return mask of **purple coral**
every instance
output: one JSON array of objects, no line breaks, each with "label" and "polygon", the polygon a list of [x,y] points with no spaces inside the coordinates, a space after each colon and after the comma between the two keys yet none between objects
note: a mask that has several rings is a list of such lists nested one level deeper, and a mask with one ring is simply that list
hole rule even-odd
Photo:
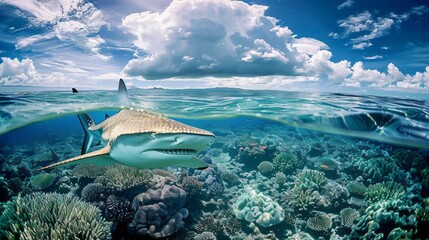
[{"label": "purple coral", "polygon": [[188,216],[188,210],[184,206],[186,202],[186,192],[182,189],[175,186],[166,185],[161,189],[153,190],[149,190],[145,193],[138,194],[134,199],[132,206],[134,212],[134,216],[133,220],[129,226],[129,230],[133,233],[137,234],[141,239],[148,235],[154,238],[159,238],[166,237],[178,231],[184,224],[183,219]]}]

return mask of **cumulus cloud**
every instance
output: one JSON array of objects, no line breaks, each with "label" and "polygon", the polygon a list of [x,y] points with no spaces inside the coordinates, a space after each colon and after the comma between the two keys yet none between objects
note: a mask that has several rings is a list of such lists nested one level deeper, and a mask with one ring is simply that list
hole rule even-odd
[{"label": "cumulus cloud", "polygon": [[24,59],[20,61],[16,58],[13,59],[2,56],[0,66],[0,85],[35,85],[44,86],[48,85],[70,83],[74,81],[66,77],[63,73],[55,72],[48,74],[41,74],[37,72],[32,60],[30,59]]},{"label": "cumulus cloud", "polygon": [[353,44],[352,48],[355,49],[363,50],[364,49],[369,47],[373,45],[372,43],[368,42],[359,42],[361,43]]},{"label": "cumulus cloud", "polygon": [[339,5],[338,4],[338,8],[337,6],[338,10],[340,10],[344,8],[349,8],[353,5],[354,1],[352,0],[346,0],[346,1],[342,3]]},{"label": "cumulus cloud", "polygon": [[96,8],[93,4],[82,0],[61,0],[63,1],[51,0],[42,1],[34,0],[22,0],[18,1],[10,0],[0,0],[2,2],[14,6],[28,14],[28,19],[30,23],[30,27],[42,27],[49,30],[45,33],[18,39],[16,46],[17,49],[25,48],[39,41],[56,38],[61,41],[73,44],[88,51],[92,54],[102,59],[106,60],[111,57],[101,53],[101,47],[105,42],[98,34],[102,26],[106,24],[103,19],[103,15],[101,11]]},{"label": "cumulus cloud", "polygon": [[124,18],[123,26],[138,38],[133,43],[148,55],[143,57],[131,60],[124,69],[124,72],[131,76],[142,76],[148,79],[166,78],[180,76],[218,75],[230,75],[255,76],[262,75],[295,75],[294,67],[305,64],[298,57],[298,49],[309,48],[305,41],[311,41],[310,39],[302,40],[294,39],[291,31],[286,27],[279,26],[276,19],[264,15],[267,6],[252,5],[239,1],[220,0],[216,1],[200,0],[202,1],[187,0],[183,1],[174,1],[165,9],[161,12],[147,12],[132,14]]},{"label": "cumulus cloud", "polygon": [[[362,62],[352,63],[346,59],[335,63],[331,60],[333,56],[326,44],[316,39],[303,37],[299,38],[286,26],[280,26],[277,19],[265,15],[266,6],[248,4],[241,1],[220,0],[216,1],[204,0],[183,0],[173,2],[162,11],[135,13],[124,17],[122,24],[125,29],[136,37],[134,43],[139,53],[123,68],[123,73],[133,77],[142,77],[146,79],[179,78],[193,77],[198,78],[217,77],[225,80],[221,81],[223,86],[236,86],[244,81],[254,86],[285,81],[320,80],[350,86],[366,86],[385,87],[406,80],[406,75],[400,79],[400,71],[393,65],[389,67],[389,72],[383,72],[373,69],[365,69]],[[370,35],[375,28],[383,29],[385,22],[382,18],[374,20],[368,11],[350,18],[351,21],[343,21],[347,34],[360,33],[367,30]],[[355,48],[364,48],[373,45],[368,41],[355,43]],[[427,87],[425,82],[418,87]],[[225,83],[226,79],[230,79],[231,83]],[[372,56],[375,60],[380,57]]]}]

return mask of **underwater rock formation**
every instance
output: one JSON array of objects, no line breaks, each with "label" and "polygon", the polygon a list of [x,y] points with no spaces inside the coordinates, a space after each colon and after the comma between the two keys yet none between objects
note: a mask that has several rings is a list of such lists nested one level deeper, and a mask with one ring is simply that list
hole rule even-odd
[{"label": "underwater rock formation", "polygon": [[139,194],[133,199],[132,208],[134,212],[134,217],[129,226],[129,230],[140,238],[144,238],[148,235],[154,238],[160,238],[169,236],[178,231],[184,224],[183,219],[188,216],[188,210],[184,206],[186,202],[186,197],[187,195],[185,191],[175,186],[166,185],[161,189],[153,190],[151,189],[144,193]]},{"label": "underwater rock formation", "polygon": [[261,193],[257,193],[254,189],[244,193],[237,199],[233,205],[233,210],[235,215],[238,219],[245,220],[249,222],[255,222],[259,225],[263,227],[270,227],[279,223],[283,221],[285,216],[283,209],[279,204],[273,201],[270,197],[266,196]]},{"label": "underwater rock formation", "polygon": [[3,239],[106,239],[110,239],[110,224],[103,218],[99,209],[92,205],[82,201],[78,198],[74,196],[54,193],[35,193],[21,197],[19,196],[14,202],[8,202],[5,210],[0,218],[0,238]]}]

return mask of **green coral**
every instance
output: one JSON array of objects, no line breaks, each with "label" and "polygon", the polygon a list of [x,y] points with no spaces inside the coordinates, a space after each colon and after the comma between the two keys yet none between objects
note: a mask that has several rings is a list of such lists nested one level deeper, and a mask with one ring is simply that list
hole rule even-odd
[{"label": "green coral", "polygon": [[270,197],[266,196],[261,193],[257,193],[254,189],[244,193],[237,199],[233,205],[233,210],[235,215],[238,219],[245,220],[249,222],[255,222],[259,225],[263,227],[270,227],[279,223],[283,221],[285,216],[283,208],[277,203],[273,201]]},{"label": "green coral", "polygon": [[317,162],[317,168],[324,171],[335,171],[338,169],[339,165],[336,161],[329,157],[320,157]]},{"label": "green coral", "polygon": [[298,157],[293,153],[286,151],[285,151],[276,156],[273,160],[273,165],[276,170],[282,172],[290,172],[296,169],[298,165]]},{"label": "green coral", "polygon": [[0,235],[1,239],[72,239],[110,239],[110,226],[101,215],[100,210],[91,204],[84,202],[73,196],[54,193],[34,193],[23,197],[18,196],[16,200],[7,203],[6,208],[0,218]]},{"label": "green coral", "polygon": [[359,182],[351,182],[346,185],[346,187],[347,189],[352,196],[359,197],[364,197],[365,193],[367,189],[367,187],[363,184]]},{"label": "green coral", "polygon": [[358,219],[360,215],[358,211],[352,208],[345,208],[340,211],[341,221],[342,225],[347,227],[351,227],[353,226],[353,222]]},{"label": "green coral", "polygon": [[404,149],[397,149],[392,156],[395,160],[396,159],[403,168],[408,171],[412,168],[421,169],[428,167],[428,163],[420,153],[414,150]]},{"label": "green coral", "polygon": [[401,197],[404,193],[404,188],[401,184],[394,182],[381,182],[383,183],[379,183],[369,186],[365,194],[365,199],[368,205],[369,204],[376,202],[393,199],[397,199]]},{"label": "green coral", "polygon": [[271,162],[267,161],[262,161],[258,166],[259,171],[263,174],[265,174],[269,173],[273,171],[273,164]]},{"label": "green coral", "polygon": [[106,171],[108,167],[104,166],[100,166],[92,164],[80,164],[73,168],[72,175],[76,176],[74,177],[92,178],[94,179],[98,177],[103,175]]},{"label": "green coral", "polygon": [[33,189],[40,190],[50,187],[56,178],[57,177],[56,174],[52,173],[40,173],[36,175],[35,175],[30,178],[30,183]]},{"label": "green coral", "polygon": [[312,190],[321,191],[327,185],[328,181],[324,173],[316,170],[304,170],[298,174],[295,182],[295,186],[298,187],[303,190],[314,189]]},{"label": "green coral", "polygon": [[314,189],[303,190],[297,187],[295,187],[288,191],[283,195],[284,205],[285,206],[292,206],[299,211],[307,211],[315,207],[319,201],[320,195],[318,192],[313,190]]},{"label": "green coral", "polygon": [[142,170],[131,167],[120,165],[112,165],[114,166],[109,166],[103,176],[98,177],[95,182],[103,184],[107,187],[114,189],[118,191],[124,191],[131,188],[141,186],[148,185],[151,183],[152,175],[149,170]]},{"label": "green coral", "polygon": [[375,183],[383,181],[388,181],[392,179],[404,179],[405,177],[403,172],[396,164],[394,160],[390,157],[381,157],[366,159],[358,157],[352,160],[351,165],[351,169],[352,167],[353,171],[349,172],[356,177],[361,175],[370,183]]},{"label": "green coral", "polygon": [[316,216],[312,217],[307,220],[307,226],[311,229],[317,231],[325,231],[329,230],[332,226],[332,221],[329,215],[323,212],[317,212]]}]

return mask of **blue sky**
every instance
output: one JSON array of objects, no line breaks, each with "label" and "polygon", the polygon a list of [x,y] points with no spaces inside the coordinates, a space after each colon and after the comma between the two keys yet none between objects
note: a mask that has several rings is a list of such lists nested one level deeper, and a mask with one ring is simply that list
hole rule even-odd
[{"label": "blue sky", "polygon": [[114,88],[118,78],[123,77],[128,84],[140,87],[156,86],[173,87],[234,87],[260,89],[310,90],[325,91],[394,91],[427,92],[429,87],[429,36],[427,29],[429,22],[429,7],[426,0],[416,1],[391,0],[388,4],[384,1],[352,0],[255,0],[251,1],[207,0],[183,0],[179,1],[163,0],[0,0],[0,57],[0,85],[14,85],[95,88]]}]

